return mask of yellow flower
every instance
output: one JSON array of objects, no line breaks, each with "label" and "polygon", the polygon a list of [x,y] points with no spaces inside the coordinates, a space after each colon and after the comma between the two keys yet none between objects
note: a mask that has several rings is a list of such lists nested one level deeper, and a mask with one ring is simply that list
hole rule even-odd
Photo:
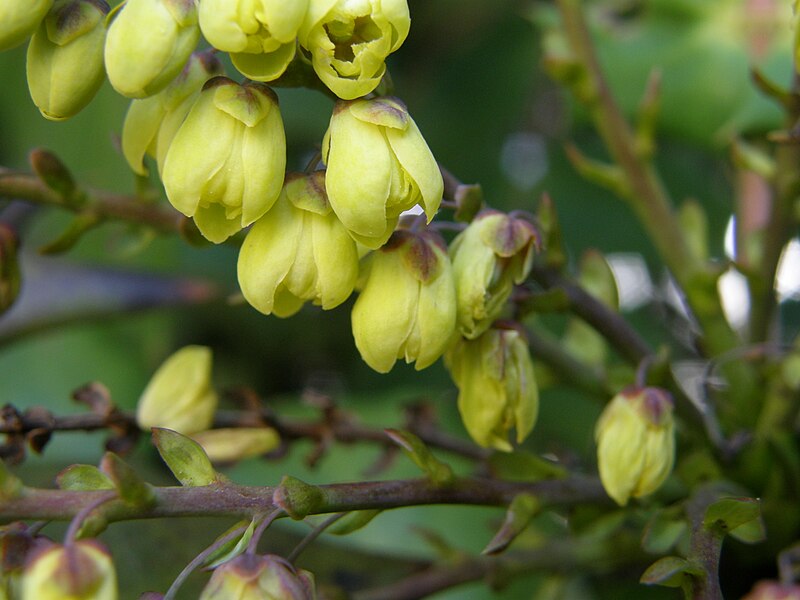
[{"label": "yellow flower", "polygon": [[53,0],[0,0],[0,52],[12,48],[22,43],[34,32],[53,4]]},{"label": "yellow flower", "polygon": [[219,60],[211,52],[200,52],[192,55],[181,73],[162,91],[148,98],[132,100],[124,122],[121,142],[123,153],[133,171],[140,175],[147,173],[142,160],[146,154],[156,159],[159,171],[163,170],[163,165],[167,151],[171,142],[198,96],[202,87],[207,80],[222,73],[223,69]]},{"label": "yellow flower", "polygon": [[26,64],[28,85],[33,101],[45,118],[56,121],[64,120],[76,114],[91,101],[104,80],[103,51],[105,32],[104,19],[110,8],[104,1],[92,0],[57,0],[34,34],[28,47]]},{"label": "yellow flower", "polygon": [[437,163],[413,120],[402,102],[395,98],[383,97],[375,99],[337,102],[323,144],[323,157],[327,166],[326,189],[333,210],[354,238],[366,246],[375,249],[384,244],[396,226],[400,214],[418,204],[424,208],[429,221],[437,212],[442,198],[443,182]]},{"label": "yellow flower", "polygon": [[450,263],[441,241],[428,234],[419,234],[399,229],[385,246],[368,257],[366,282],[352,310],[352,328],[356,345],[364,361],[377,372],[389,372],[398,358],[405,358],[407,363],[414,362],[417,371],[428,367],[441,356],[451,339],[455,326],[455,293]]},{"label": "yellow flower", "polygon": [[334,308],[346,300],[352,292],[358,276],[358,256],[356,244],[331,210],[325,191],[325,171],[318,171],[310,175],[292,175],[288,177],[282,194],[275,206],[256,222],[243,243],[238,260],[238,280],[244,296],[250,304],[263,313],[286,317],[296,313],[305,301],[310,300],[324,309]]},{"label": "yellow flower", "polygon": [[240,85],[223,76],[209,80],[169,146],[163,168],[162,178],[168,198],[174,207],[187,216],[193,217],[201,233],[212,242],[219,243],[255,221],[270,209],[280,194],[285,174],[286,154],[285,135],[276,96],[265,84],[251,82]]},{"label": "yellow flower", "polygon": [[406,0],[311,0],[307,17],[299,33],[299,43],[310,53],[313,67],[321,80],[341,99],[354,99],[372,92],[378,85],[386,70],[385,58],[401,46],[408,34],[410,26],[410,18]]},{"label": "yellow flower", "polygon": [[230,53],[234,66],[248,78],[258,81],[271,81],[280,77],[295,56],[297,33],[306,15],[309,0],[203,0],[200,5],[199,22],[204,36],[214,47]]},{"label": "yellow flower", "polygon": [[110,82],[116,91],[125,96],[133,98],[143,98],[161,91],[179,74],[197,44],[200,34],[198,23],[196,0],[128,0],[119,10],[109,28],[105,49],[105,62]]},{"label": "yellow flower", "polygon": [[54,544],[40,551],[32,557],[23,574],[21,600],[116,600],[118,596],[116,576],[112,560],[106,549],[97,540],[80,540],[70,545],[64,546]]},{"label": "yellow flower", "polygon": [[474,340],[460,339],[445,355],[445,362],[459,390],[458,407],[467,431],[479,445],[510,452],[512,448],[507,439],[508,431],[515,426],[517,443],[521,443],[534,427],[538,412],[538,392],[531,358],[525,338],[516,330],[490,329]]},{"label": "yellow flower", "polygon": [[596,424],[595,433],[600,478],[607,493],[620,505],[626,505],[630,497],[643,497],[657,490],[670,474],[674,461],[674,440],[673,401],[666,391],[656,388],[643,388],[633,387],[621,392],[607,405]]},{"label": "yellow flower", "polygon": [[277,448],[280,443],[280,437],[276,430],[266,427],[255,427],[251,428],[231,428],[213,429],[197,433],[191,437],[201,446],[210,460],[215,463],[229,463],[263,455]]},{"label": "yellow flower", "polygon": [[217,568],[200,596],[200,600],[312,600],[316,598],[313,576],[310,572],[295,568],[283,558],[276,556],[262,556],[251,554],[242,554]]},{"label": "yellow flower", "polygon": [[137,405],[136,419],[139,426],[145,431],[153,427],[163,427],[188,435],[206,430],[211,427],[218,402],[218,396],[211,384],[212,352],[207,346],[186,346],[173,354],[158,368],[143,392]]},{"label": "yellow flower", "polygon": [[457,293],[459,330],[463,336],[473,340],[489,327],[494,319],[498,317],[511,293],[515,283],[521,283],[529,274],[538,238],[535,229],[528,221],[494,211],[485,211],[476,217],[468,227],[456,237],[450,247]]}]

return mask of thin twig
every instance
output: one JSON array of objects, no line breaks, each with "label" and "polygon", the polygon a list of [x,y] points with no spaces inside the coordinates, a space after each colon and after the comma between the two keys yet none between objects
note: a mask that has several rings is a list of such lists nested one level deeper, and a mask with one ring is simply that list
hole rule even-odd
[{"label": "thin twig", "polygon": [[288,562],[294,563],[302,552],[312,543],[329,527],[349,513],[343,512],[331,516],[318,525],[307,535],[302,539],[287,557]]},{"label": "thin twig", "polygon": [[[317,514],[438,504],[476,505],[506,507],[519,493],[528,493],[537,497],[543,505],[568,506],[587,503],[605,505],[611,503],[597,478],[576,475],[566,478],[526,483],[484,478],[459,478],[446,486],[439,486],[426,479],[417,479],[333,484],[318,486],[322,496],[307,514]],[[107,522],[168,517],[222,516],[251,519],[274,510],[273,496],[277,488],[272,486],[257,487],[228,484],[216,484],[202,487],[155,487],[153,505],[141,506],[128,504],[117,498],[110,500],[97,510]],[[19,497],[5,499],[0,505],[0,522],[21,520],[69,520],[106,495],[108,491],[79,491],[26,488]]]},{"label": "thin twig", "polygon": [[251,554],[256,554],[258,543],[266,530],[284,511],[279,508],[266,515],[261,521],[254,532],[252,537],[248,544],[247,552]]},{"label": "thin twig", "polygon": [[164,596],[162,600],[173,600],[178,591],[188,577],[198,568],[203,565],[207,558],[227,543],[235,539],[246,531],[247,526],[242,526],[228,533],[228,534],[217,540],[199,554],[191,561],[187,565],[176,578]]},{"label": "thin twig", "polygon": [[608,340],[611,345],[627,360],[634,366],[638,366],[642,360],[652,355],[653,352],[649,345],[627,321],[618,313],[614,311],[587,292],[579,285],[553,269],[545,267],[533,267],[531,277],[546,289],[558,288],[564,291],[569,303],[569,309],[577,316],[584,320]]},{"label": "thin twig", "polygon": [[173,210],[142,202],[138,197],[93,190],[87,191],[85,203],[70,203],[60,195],[46,186],[43,182],[34,175],[13,171],[0,172],[0,198],[17,199],[39,204],[54,206],[79,213],[89,210],[102,219],[112,219],[149,226],[162,233],[180,233],[182,229],[181,223],[187,218]]}]

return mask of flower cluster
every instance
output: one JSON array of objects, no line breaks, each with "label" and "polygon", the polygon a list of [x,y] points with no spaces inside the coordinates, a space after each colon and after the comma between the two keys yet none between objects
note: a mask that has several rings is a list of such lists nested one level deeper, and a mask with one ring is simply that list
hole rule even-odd
[{"label": "flower cluster", "polygon": [[[261,312],[288,318],[309,301],[327,310],[343,304],[358,289],[352,312],[352,335],[364,361],[379,372],[388,372],[400,358],[422,370],[447,353],[447,366],[459,388],[459,405],[468,431],[479,444],[510,451],[507,434],[513,427],[520,443],[532,429],[539,404],[531,360],[522,331],[493,326],[508,304],[513,287],[527,277],[539,238],[531,220],[494,211],[481,212],[449,245],[430,224],[440,208],[444,187],[439,166],[405,104],[396,97],[375,93],[386,72],[386,58],[403,44],[411,24],[406,0],[128,0],[111,11],[103,0],[55,0],[35,3],[25,11],[11,8],[0,22],[0,49],[19,43],[29,36],[28,76],[31,95],[45,117],[56,120],[68,118],[86,106],[106,76],[116,91],[132,100],[122,129],[122,151],[133,172],[144,177],[152,160],[172,206],[193,221],[206,240],[220,244],[249,226],[238,259],[238,279],[244,299]],[[138,410],[141,427],[165,426],[208,438],[217,396],[209,384],[210,356],[205,348],[186,348],[166,362],[144,394]],[[284,76],[290,80],[299,73],[312,74],[337,98],[321,147],[320,159],[305,172],[287,174],[286,137],[277,96],[268,84]],[[227,52],[244,82],[226,75],[217,53]],[[403,223],[402,214],[418,207],[424,213]],[[212,48],[197,49],[203,38]]]}]

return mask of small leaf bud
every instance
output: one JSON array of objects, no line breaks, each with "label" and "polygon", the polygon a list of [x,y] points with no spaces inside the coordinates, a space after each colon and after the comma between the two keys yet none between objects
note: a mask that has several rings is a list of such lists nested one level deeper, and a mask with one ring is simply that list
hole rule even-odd
[{"label": "small leaf bud", "polygon": [[652,493],[658,489],[671,472],[674,461],[674,439],[673,402],[671,396],[665,391],[658,388],[631,387],[617,394],[607,405],[596,424],[595,431],[600,478],[607,493],[621,506],[626,505],[630,497],[641,497]]},{"label": "small leaf bud", "polygon": [[172,355],[160,366],[151,379],[139,400],[136,413],[137,422],[142,429],[148,430],[152,427],[165,427],[187,435],[206,430],[211,426],[218,401],[218,397],[211,383],[212,354],[209,348],[202,346],[186,346]]}]

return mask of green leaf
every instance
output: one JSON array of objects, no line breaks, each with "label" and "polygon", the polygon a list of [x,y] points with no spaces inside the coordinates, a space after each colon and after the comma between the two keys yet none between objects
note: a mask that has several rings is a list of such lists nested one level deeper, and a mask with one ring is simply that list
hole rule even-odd
[{"label": "green leaf", "polygon": [[[246,529],[241,535],[230,540],[218,548],[205,559],[204,566],[209,569],[213,569],[243,553],[246,550],[255,530],[257,522],[257,518],[253,518],[250,522]],[[232,526],[222,534],[215,539],[217,540],[222,539],[243,526],[248,521],[240,521]]]},{"label": "green leaf", "polygon": [[478,184],[466,185],[468,184],[460,184],[455,191],[454,196],[457,206],[454,217],[457,222],[471,222],[478,213],[483,205],[483,194],[481,186]]},{"label": "green leaf", "polygon": [[32,169],[42,182],[50,189],[55,192],[63,198],[69,200],[76,193],[77,189],[74,179],[68,169],[60,159],[53,153],[45,149],[39,148],[32,150],[29,154],[29,159]]},{"label": "green leaf", "polygon": [[499,554],[507,548],[515,538],[525,530],[533,517],[539,512],[541,504],[535,496],[523,493],[515,496],[507,510],[504,522],[500,529],[482,552],[482,554],[491,555]]},{"label": "green leaf", "polygon": [[293,520],[301,520],[310,514],[318,511],[325,499],[323,492],[319,487],[309,484],[290,476],[284,476],[279,486],[273,494],[273,503],[284,510]]},{"label": "green leaf", "polygon": [[73,248],[83,237],[87,233],[93,229],[104,220],[93,212],[84,212],[75,216],[65,230],[54,240],[39,248],[40,253],[46,255],[54,255],[64,253]]},{"label": "green leaf", "polygon": [[454,478],[454,474],[450,466],[436,458],[429,449],[419,437],[409,432],[392,429],[384,429],[387,436],[402,449],[407,456],[437,485],[445,485],[451,483]]},{"label": "green leaf", "polygon": [[347,535],[356,531],[364,527],[372,521],[376,516],[383,511],[374,509],[372,510],[366,510],[352,511],[338,521],[325,531],[335,535]]},{"label": "green leaf", "polygon": [[121,499],[127,504],[141,507],[150,505],[154,502],[155,498],[152,488],[138,476],[132,468],[114,453],[106,452],[101,461],[100,468],[113,482]]},{"label": "green leaf", "polygon": [[751,498],[724,498],[712,504],[707,508],[703,522],[703,526],[710,530],[714,529],[723,533],[727,533],[747,523],[761,518],[760,500]]},{"label": "green leaf", "polygon": [[155,427],[152,431],[152,439],[161,457],[178,481],[184,486],[194,487],[210,485],[218,481],[218,476],[204,450],[197,442],[186,436],[170,429]]},{"label": "green leaf", "polygon": [[645,529],[642,541],[643,550],[655,554],[663,554],[672,549],[679,540],[688,530],[688,523],[684,520],[676,518],[671,518],[661,512],[653,518]]},{"label": "green leaf", "polygon": [[736,539],[747,544],[753,544],[761,542],[766,539],[766,529],[761,514],[759,517],[741,525],[731,530],[729,534]]},{"label": "green leaf", "polygon": [[640,582],[646,585],[659,585],[667,587],[681,587],[687,575],[698,576],[703,576],[704,572],[701,568],[687,560],[679,557],[669,556],[658,560],[649,567],[640,578]]},{"label": "green leaf", "polygon": [[58,487],[63,490],[82,491],[105,490],[116,488],[113,481],[106,475],[96,467],[92,465],[76,464],[70,466],[63,470],[57,475],[56,480]]}]

